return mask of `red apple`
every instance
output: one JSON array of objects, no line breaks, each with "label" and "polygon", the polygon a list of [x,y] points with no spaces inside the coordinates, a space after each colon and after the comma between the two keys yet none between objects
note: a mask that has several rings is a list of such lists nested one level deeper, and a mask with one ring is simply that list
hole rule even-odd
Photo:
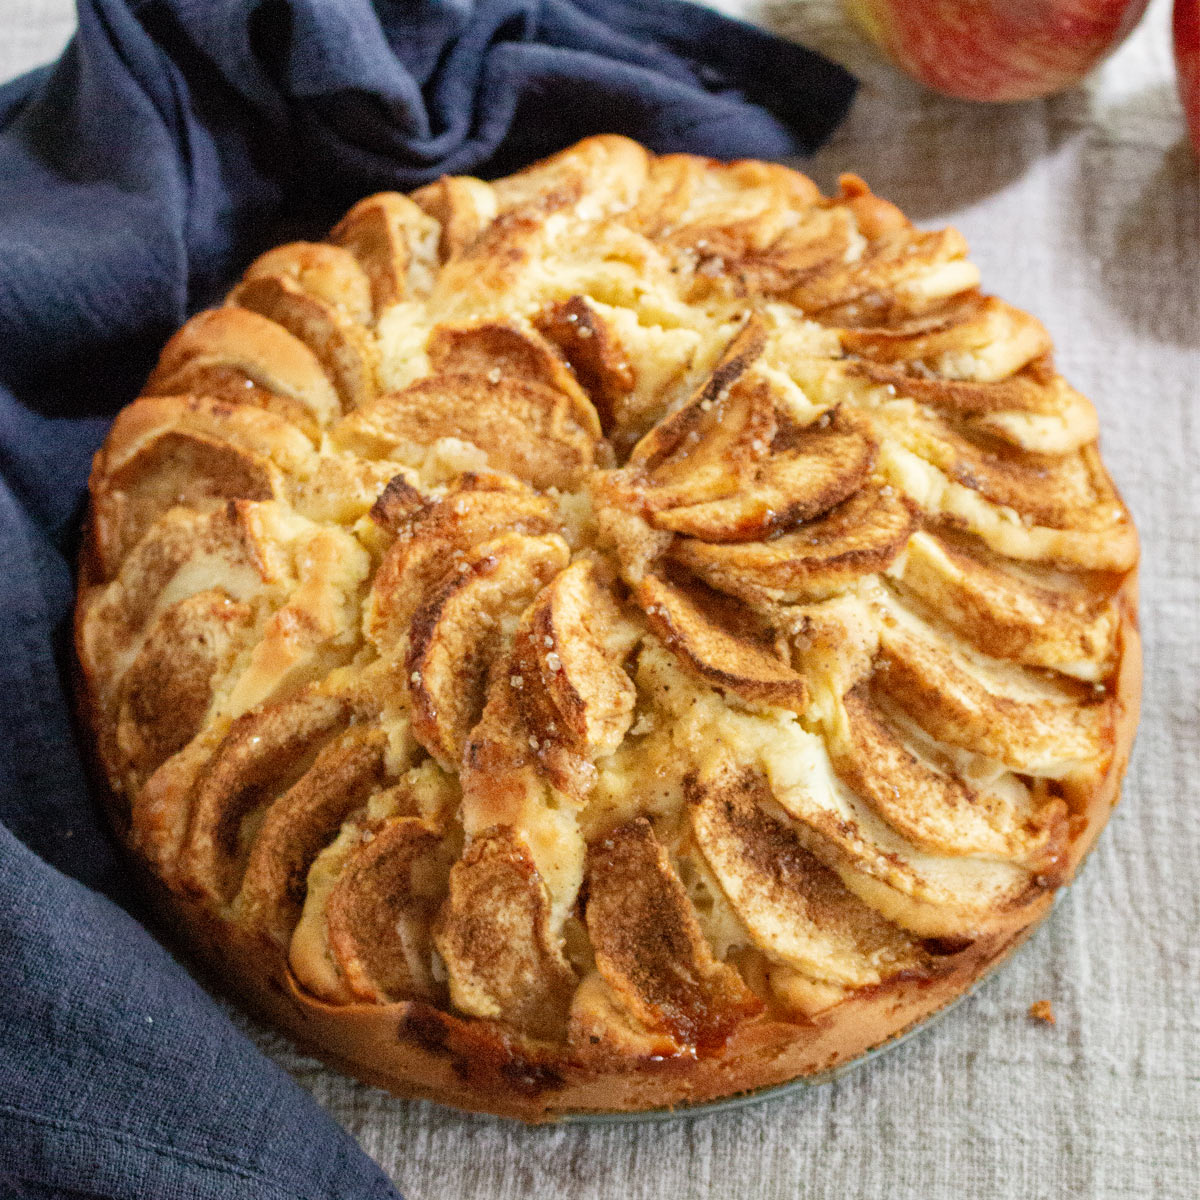
[{"label": "red apple", "polygon": [[1074,84],[1123,41],[1140,19],[1149,0],[844,0],[849,13],[875,43],[908,73],[932,89],[960,98],[983,101],[1019,101],[1048,96]]},{"label": "red apple", "polygon": [[1179,90],[1192,143],[1196,153],[1200,156],[1200,0],[1176,0],[1173,19],[1174,48]]}]

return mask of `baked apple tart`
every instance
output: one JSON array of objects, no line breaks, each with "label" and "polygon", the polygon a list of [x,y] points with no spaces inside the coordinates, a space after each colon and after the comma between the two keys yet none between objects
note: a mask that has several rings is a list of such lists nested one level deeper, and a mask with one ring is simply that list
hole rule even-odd
[{"label": "baked apple tart", "polygon": [[76,623],[83,703],[115,826],[186,941],[259,1010],[332,1064],[397,1092],[524,1119],[691,1104],[826,1071],[897,1035],[950,1002],[1023,939],[1079,865],[1114,804],[1136,725],[1140,674],[1133,524],[1098,456],[1096,412],[1053,368],[1049,335],[1035,318],[985,294],[957,231],[923,232],[853,175],[828,199],[806,177],[777,165],[652,155],[631,140],[599,136],[499,182],[460,177],[360,201],[322,242],[285,244],[255,260],[221,307],[195,315],[167,344],[139,399],[119,414],[95,462]]}]

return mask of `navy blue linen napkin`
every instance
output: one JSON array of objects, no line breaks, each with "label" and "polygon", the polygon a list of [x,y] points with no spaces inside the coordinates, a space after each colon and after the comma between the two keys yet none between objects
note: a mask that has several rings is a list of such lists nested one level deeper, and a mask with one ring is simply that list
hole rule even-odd
[{"label": "navy blue linen napkin", "polygon": [[374,189],[414,187],[443,173],[502,174],[595,131],[626,132],[654,149],[775,158],[812,151],[845,113],[855,85],[843,71],[810,52],[692,5],[667,0],[79,0],[79,31],[58,63],[0,88],[0,802],[0,1196],[226,1199],[233,1197],[396,1197],[385,1177],[291,1079],[262,1056],[138,920],[119,857],[90,802],[70,716],[68,635],[75,542],[90,460],[113,413],[135,395],[162,341],[194,310],[212,300],[257,251],[286,238],[319,236],[351,202]]}]

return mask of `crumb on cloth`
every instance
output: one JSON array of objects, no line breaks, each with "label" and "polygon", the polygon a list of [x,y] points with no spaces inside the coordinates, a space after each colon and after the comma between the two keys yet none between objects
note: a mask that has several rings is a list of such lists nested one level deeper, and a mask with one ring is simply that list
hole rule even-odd
[{"label": "crumb on cloth", "polygon": [[1044,999],[1033,1002],[1028,1010],[1030,1018],[1043,1022],[1049,1025],[1054,1025],[1056,1021],[1051,1002],[1052,1001]]}]

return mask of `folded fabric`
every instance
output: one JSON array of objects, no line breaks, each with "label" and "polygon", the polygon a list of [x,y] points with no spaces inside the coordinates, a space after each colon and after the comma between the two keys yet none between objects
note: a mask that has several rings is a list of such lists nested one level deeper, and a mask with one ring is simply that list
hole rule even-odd
[{"label": "folded fabric", "polygon": [[0,88],[0,672],[6,735],[0,742],[0,1196],[187,1197],[395,1197],[390,1183],[300,1088],[263,1057],[142,925],[118,855],[89,800],[69,708],[71,567],[90,460],[114,412],[135,395],[159,346],[190,312],[212,301],[253,254],[288,237],[319,236],[352,201],[372,190],[413,187],[444,173],[502,173],[596,131],[626,132],[654,149],[775,158],[811,151],[848,107],[854,83],[842,70],[803,49],[695,6],[662,0],[164,0],[79,0],[79,32],[58,63]]}]

